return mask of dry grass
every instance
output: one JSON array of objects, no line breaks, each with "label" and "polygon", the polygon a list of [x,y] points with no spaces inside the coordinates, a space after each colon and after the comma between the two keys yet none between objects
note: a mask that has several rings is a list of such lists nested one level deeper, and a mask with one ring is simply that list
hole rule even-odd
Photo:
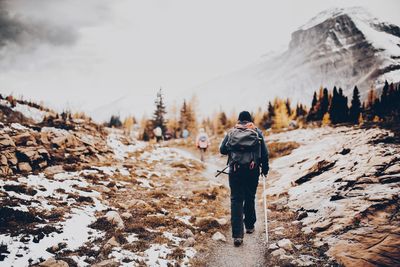
[{"label": "dry grass", "polygon": [[300,146],[298,143],[294,142],[273,142],[268,144],[268,150],[270,159],[276,158],[284,156],[289,155],[292,151]]}]

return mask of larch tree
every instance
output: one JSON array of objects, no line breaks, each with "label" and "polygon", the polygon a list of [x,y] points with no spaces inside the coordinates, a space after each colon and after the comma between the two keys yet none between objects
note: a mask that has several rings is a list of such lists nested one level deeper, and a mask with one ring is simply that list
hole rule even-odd
[{"label": "larch tree", "polygon": [[277,129],[287,128],[289,125],[289,116],[287,111],[286,104],[284,101],[277,98],[274,102],[274,106],[275,114],[273,118],[273,123],[272,128]]}]

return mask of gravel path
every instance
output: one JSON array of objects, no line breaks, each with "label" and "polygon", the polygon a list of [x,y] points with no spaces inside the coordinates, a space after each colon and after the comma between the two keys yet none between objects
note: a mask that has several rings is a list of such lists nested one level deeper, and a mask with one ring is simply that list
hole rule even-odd
[{"label": "gravel path", "polygon": [[[262,190],[262,177],[260,177],[260,181],[258,189],[258,194],[256,202],[257,221],[255,227],[255,232],[252,234],[245,234],[243,246],[238,247],[234,247],[232,238],[231,237],[231,229],[223,233],[227,238],[227,243],[218,242],[214,242],[210,253],[205,258],[205,262],[206,266],[213,266],[217,267],[230,266],[228,267],[243,266],[249,267],[258,266],[266,266],[265,257],[266,248],[265,241],[264,219],[262,197],[261,198]],[[227,175],[222,174],[216,178],[214,178],[217,169],[222,169],[225,165],[225,158],[218,157],[214,156],[215,157],[210,157],[206,160],[207,166],[205,173],[211,180],[220,182],[229,188],[228,179]],[[228,198],[225,203],[230,210],[230,201]]]}]

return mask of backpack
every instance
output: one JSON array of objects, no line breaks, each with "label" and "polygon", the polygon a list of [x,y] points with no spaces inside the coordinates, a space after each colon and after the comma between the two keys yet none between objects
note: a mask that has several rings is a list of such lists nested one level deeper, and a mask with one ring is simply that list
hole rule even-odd
[{"label": "backpack", "polygon": [[198,147],[199,145],[199,147],[204,149],[208,147],[208,143],[207,136],[203,135],[199,137]]},{"label": "backpack", "polygon": [[261,156],[260,139],[261,141],[259,134],[256,129],[249,128],[245,127],[237,126],[228,133],[228,140],[226,144],[227,147],[230,152],[228,160],[230,164],[236,165],[237,164],[241,166],[245,165],[249,166],[253,161],[253,164],[258,164]]}]

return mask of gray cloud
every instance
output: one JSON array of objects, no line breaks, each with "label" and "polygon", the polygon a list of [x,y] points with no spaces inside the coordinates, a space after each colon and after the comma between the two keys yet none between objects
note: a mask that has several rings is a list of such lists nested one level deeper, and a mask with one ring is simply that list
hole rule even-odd
[{"label": "gray cloud", "polygon": [[76,43],[79,38],[79,30],[83,27],[91,26],[100,23],[108,17],[109,7],[105,1],[101,0],[93,0],[83,1],[71,0],[67,1],[61,0],[40,0],[36,1],[26,0],[0,0],[0,60],[10,59],[18,56],[20,51],[34,51],[34,49],[43,44],[54,46],[70,46]]},{"label": "gray cloud", "polygon": [[43,19],[41,20],[37,18],[22,16],[12,11],[11,6],[8,1],[0,1],[0,46],[4,47],[10,44],[14,43],[20,46],[32,45],[44,42],[54,45],[71,45],[77,40],[78,36],[76,29],[66,26],[50,24]]}]

